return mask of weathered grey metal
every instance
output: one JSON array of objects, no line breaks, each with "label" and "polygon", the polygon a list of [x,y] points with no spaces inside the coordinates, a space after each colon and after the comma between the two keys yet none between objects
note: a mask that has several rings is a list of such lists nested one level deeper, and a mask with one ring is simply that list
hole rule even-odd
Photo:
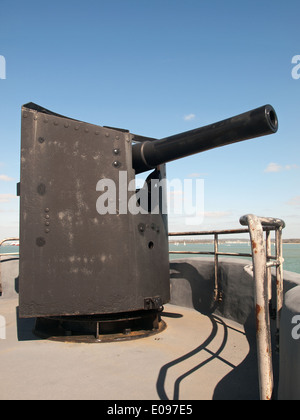
[{"label": "weathered grey metal", "polygon": [[[271,332],[270,333],[269,294],[269,280],[267,274],[267,266],[270,266],[267,261],[267,251],[264,243],[263,226],[274,226],[276,229],[277,256],[277,261],[271,264],[281,266],[280,274],[282,271],[282,266],[283,260],[280,251],[281,247],[278,241],[282,242],[281,237],[277,232],[282,230],[285,224],[282,220],[278,219],[259,217],[252,214],[241,217],[240,222],[243,225],[248,225],[250,234],[253,258],[253,271],[255,287],[256,326],[259,371],[260,395],[262,400],[268,400],[272,399],[274,385],[272,355]],[[283,281],[283,277],[277,279],[277,302],[279,299],[279,306],[277,305],[277,318],[279,318],[282,305],[282,301],[283,285],[279,284]]]},{"label": "weathered grey metal", "polygon": [[[152,309],[169,301],[169,279],[168,234],[165,216],[161,214],[122,214],[122,202],[116,201],[116,214],[98,214],[96,203],[100,193],[95,190],[100,179],[111,179],[119,189],[120,171],[126,171],[129,183],[136,178],[132,165],[132,149],[129,133],[85,123],[60,116],[33,104],[27,104],[22,109],[21,179],[20,186],[20,317],[31,317],[102,314]],[[127,199],[135,200],[135,191],[128,191]],[[162,165],[159,175],[164,178],[165,173]]]}]

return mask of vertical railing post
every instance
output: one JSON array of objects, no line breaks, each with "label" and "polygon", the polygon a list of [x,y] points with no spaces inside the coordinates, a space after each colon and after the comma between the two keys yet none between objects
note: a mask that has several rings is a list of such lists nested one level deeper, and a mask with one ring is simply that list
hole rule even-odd
[{"label": "vertical railing post", "polygon": [[262,225],[258,217],[254,215],[247,215],[240,219],[241,224],[249,226],[249,230],[251,241],[253,260],[253,265],[255,297],[256,329],[259,379],[260,395],[261,400],[271,400],[273,392],[273,374],[272,351],[271,339],[270,322],[269,308],[268,287],[266,271],[266,250],[264,244],[264,238]]},{"label": "vertical railing post", "polygon": [[218,235],[216,232],[214,235],[214,263],[215,277],[214,296],[214,301],[217,301],[218,299],[219,291],[218,288],[219,290],[218,282],[219,284],[218,277],[218,261],[219,257],[218,252]]}]

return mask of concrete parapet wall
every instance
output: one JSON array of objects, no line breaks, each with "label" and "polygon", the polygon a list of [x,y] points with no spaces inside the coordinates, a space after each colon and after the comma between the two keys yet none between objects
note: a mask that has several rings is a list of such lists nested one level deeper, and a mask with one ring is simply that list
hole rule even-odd
[{"label": "concrete parapet wall", "polygon": [[189,259],[175,260],[170,262],[171,294],[171,303],[182,306],[193,308],[203,313],[216,313],[226,318],[231,319],[241,324],[245,323],[253,309],[254,296],[253,287],[253,278],[244,269],[245,265],[250,265],[248,260],[232,258],[219,259],[219,273],[218,271],[220,299],[217,306],[214,301],[214,261],[210,258],[191,258]]}]

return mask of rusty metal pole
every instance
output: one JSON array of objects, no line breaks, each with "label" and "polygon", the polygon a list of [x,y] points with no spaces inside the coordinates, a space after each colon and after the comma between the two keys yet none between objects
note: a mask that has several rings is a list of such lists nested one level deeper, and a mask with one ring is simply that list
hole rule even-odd
[{"label": "rusty metal pole", "polygon": [[250,234],[253,257],[253,269],[255,289],[256,330],[258,357],[260,396],[261,400],[271,400],[274,386],[273,375],[272,352],[270,326],[268,287],[266,271],[266,252],[264,244],[264,238],[262,225],[259,218],[254,215],[247,215],[240,218],[241,225],[248,225]]}]

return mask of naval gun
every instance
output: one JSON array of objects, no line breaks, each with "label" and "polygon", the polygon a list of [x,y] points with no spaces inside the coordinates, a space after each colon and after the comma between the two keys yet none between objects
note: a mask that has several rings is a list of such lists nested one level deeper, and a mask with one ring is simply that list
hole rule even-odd
[{"label": "naval gun", "polygon": [[133,137],[143,142],[133,146],[133,166],[137,174],[156,167],[161,164],[165,163],[194,154],[199,153],[215,148],[246,140],[274,133],[278,130],[278,121],[276,113],[272,106],[266,105],[231,118],[203,127],[175,135],[159,140],[155,140],[151,139],[147,141],[147,137],[135,136]]},{"label": "naval gun", "polygon": [[137,190],[123,187],[135,183],[136,175],[152,169],[159,180],[166,178],[165,164],[180,158],[229,144],[275,133],[278,128],[278,120],[274,108],[267,105],[217,123],[159,140],[131,133],[127,130],[90,124],[57,114],[33,103],[22,106],[20,204],[20,244],[19,315],[23,318],[37,317],[37,332],[46,326],[59,333],[67,322],[66,330],[78,329],[78,323],[84,324],[83,332],[92,328],[99,342],[100,331],[109,332],[113,331],[128,336],[134,324],[137,330],[158,331],[161,327],[160,310],[170,300],[170,288],[167,215],[162,211],[164,198],[159,199],[159,212],[128,211],[129,203],[137,203]]}]

